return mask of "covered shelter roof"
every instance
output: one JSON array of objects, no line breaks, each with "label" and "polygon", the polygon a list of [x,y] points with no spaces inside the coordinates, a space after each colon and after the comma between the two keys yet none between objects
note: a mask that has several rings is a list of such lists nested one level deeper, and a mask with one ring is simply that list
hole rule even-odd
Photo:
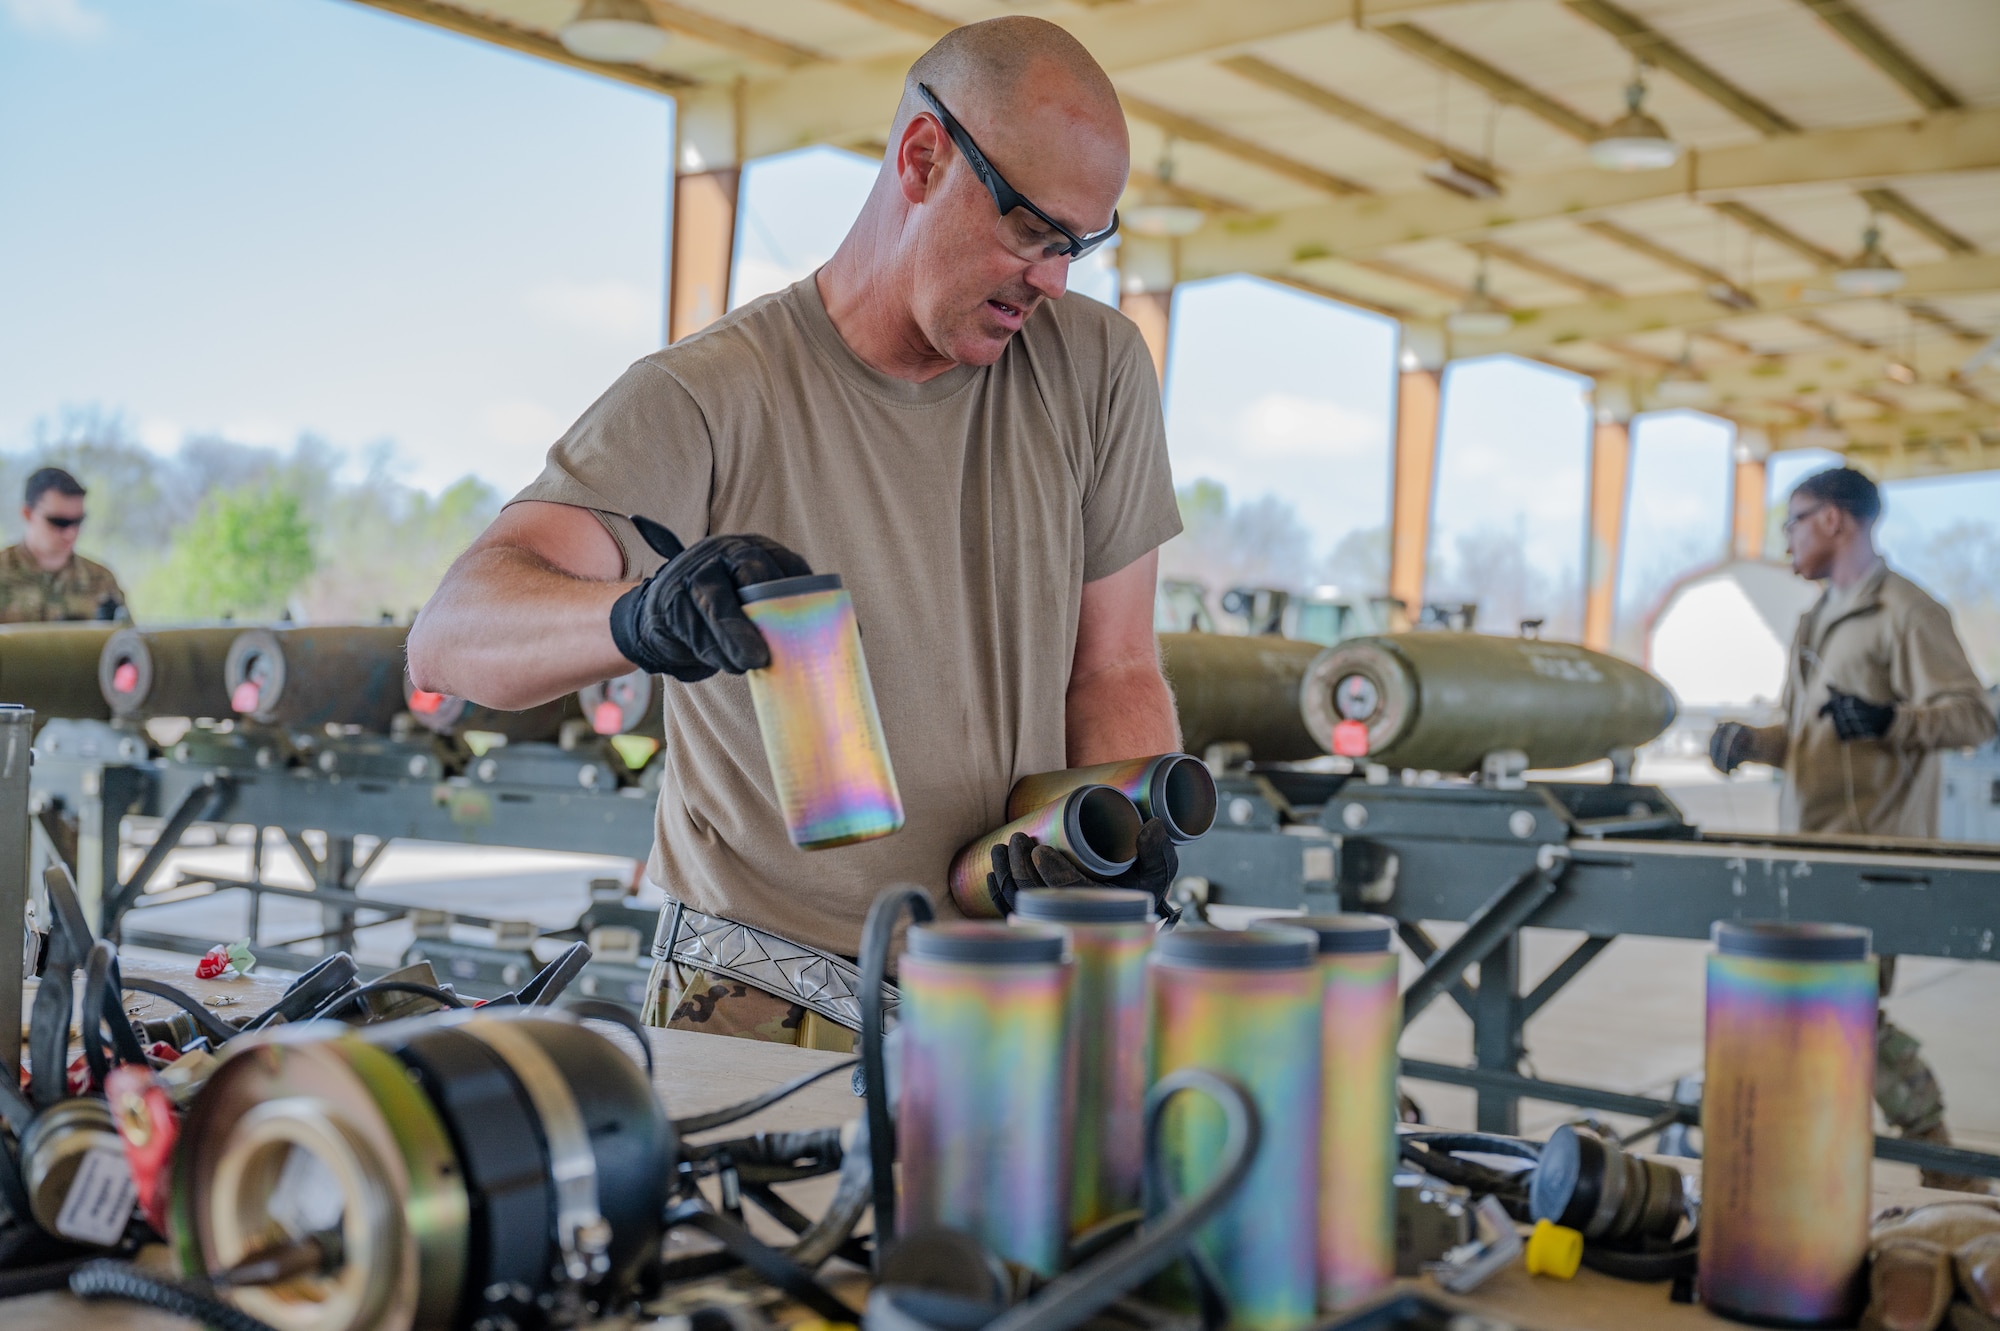
[{"label": "covered shelter roof", "polygon": [[[821,143],[877,152],[913,56],[955,23],[1028,12],[1065,25],[1113,75],[1135,147],[1132,195],[1169,196],[1206,212],[1202,228],[1173,242],[1128,235],[1120,264],[1129,285],[1250,272],[1395,316],[1426,355],[1514,352],[1587,373],[1631,408],[1691,404],[1733,419],[1773,447],[1835,447],[1884,478],[2000,467],[2000,8],[1985,0],[999,0],[642,0],[670,41],[642,64],[602,64],[574,57],[558,39],[578,0],[351,0],[675,96],[681,104],[683,171]],[[1645,106],[1682,150],[1668,168],[1616,173],[1592,164],[1591,141],[1621,116],[1642,63]],[[1892,294],[1858,296],[1835,281],[1872,227],[1904,280]],[[1503,332],[1453,335],[1446,322],[1480,284],[1509,319]]]}]

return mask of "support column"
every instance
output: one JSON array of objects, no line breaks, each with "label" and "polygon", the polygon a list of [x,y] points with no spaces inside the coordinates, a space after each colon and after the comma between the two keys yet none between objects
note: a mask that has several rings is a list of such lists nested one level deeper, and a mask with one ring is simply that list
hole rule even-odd
[{"label": "support column", "polygon": [[1601,412],[1593,434],[1589,478],[1588,543],[1583,644],[1592,650],[1607,651],[1612,644],[1630,461],[1630,423]]},{"label": "support column", "polygon": [[669,343],[677,341],[717,320],[728,308],[740,179],[740,142],[737,87],[691,91],[676,100],[676,142],[667,331]]},{"label": "support column", "polygon": [[1164,391],[1171,332],[1171,318],[1177,263],[1173,240],[1127,235],[1121,243],[1119,255],[1119,309],[1138,326],[1151,355],[1158,379]]},{"label": "support column", "polygon": [[1768,517],[1766,498],[1768,481],[1766,460],[1760,456],[1745,456],[1739,444],[1739,453],[1734,470],[1733,498],[1732,549],[1735,559],[1758,560],[1763,559]]},{"label": "support column", "polygon": [[1424,358],[1409,345],[1412,330],[1405,329],[1406,344],[1398,387],[1392,477],[1389,594],[1403,603],[1412,625],[1422,616],[1424,576],[1433,499],[1441,399],[1441,371],[1425,367]]}]

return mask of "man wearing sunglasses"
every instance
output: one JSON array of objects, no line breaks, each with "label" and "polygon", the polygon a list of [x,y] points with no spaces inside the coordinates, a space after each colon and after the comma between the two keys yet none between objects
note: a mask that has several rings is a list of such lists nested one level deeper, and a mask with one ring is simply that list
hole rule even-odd
[{"label": "man wearing sunglasses", "polygon": [[[1073,37],[1043,20],[1014,16],[955,29],[910,69],[874,188],[838,251],[818,272],[639,362],[553,446],[545,469],[455,567],[412,629],[409,660],[417,685],[515,709],[637,667],[665,676],[665,779],[649,876],[676,903],[655,955],[683,967],[660,998],[664,1014],[715,1032],[838,1046],[852,1014],[763,971],[712,966],[682,946],[709,929],[736,940],[730,948],[821,959],[814,973],[847,976],[870,901],[893,882],[924,884],[949,914],[943,883],[954,850],[1003,822],[1008,789],[1027,774],[1173,750],[1180,740],[1152,629],[1157,547],[1179,531],[1155,372],[1137,328],[1111,308],[1066,292],[1071,262],[1114,236],[1130,158],[1123,114],[1109,79]],[[788,843],[743,674],[769,660],[736,589],[811,571],[840,574],[853,597],[907,822],[894,837],[805,854]],[[992,867],[1003,891],[1074,880],[1068,861],[1023,839]],[[1144,830],[1128,885],[1164,895],[1176,868],[1163,826]]]},{"label": "man wearing sunglasses", "polygon": [[24,530],[22,542],[0,551],[0,623],[34,622],[120,618],[125,598],[114,575],[105,567],[74,552],[85,516],[85,488],[66,470],[47,466],[34,472],[26,482],[22,512]]},{"label": "man wearing sunglasses", "polygon": [[[1942,751],[1982,744],[1995,734],[1995,714],[1954,630],[1950,612],[1915,584],[1887,567],[1873,540],[1883,505],[1877,484],[1856,469],[1837,468],[1808,475],[1789,496],[1783,530],[1795,574],[1827,585],[1820,599],[1802,616],[1792,645],[1779,723],[1762,728],[1724,721],[1711,737],[1711,760],[1726,774],[1745,761],[1778,766],[1785,776],[1780,809],[1784,830],[1935,839],[1938,835]],[[1950,1145],[1941,1090],[1914,1037],[1886,1018],[1880,1022],[1875,1093],[1886,1120],[1907,1139]],[[1985,1182],[1972,1177],[1925,1170],[1925,1186],[1984,1193]],[[1881,994],[1892,992],[1896,957],[1881,957]]]}]

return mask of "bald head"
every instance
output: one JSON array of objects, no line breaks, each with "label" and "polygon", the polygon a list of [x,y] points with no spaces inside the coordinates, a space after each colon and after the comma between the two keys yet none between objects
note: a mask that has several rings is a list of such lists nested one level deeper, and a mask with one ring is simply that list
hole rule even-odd
[{"label": "bald head", "polygon": [[[820,276],[821,295],[842,335],[876,367],[919,380],[956,364],[991,364],[1043,302],[1064,295],[1071,256],[1062,236],[1092,236],[1108,230],[1129,172],[1129,146],[1122,109],[1109,79],[1084,47],[1060,27],[1040,19],[1013,16],[957,27],[911,67],[877,183],[855,226]],[[945,120],[954,120],[985,163],[976,166]]]},{"label": "bald head", "polygon": [[910,67],[891,135],[892,142],[922,106],[916,91],[921,82],[934,90],[969,128],[1003,119],[1006,111],[1052,102],[1123,142],[1125,133],[1122,109],[1109,77],[1084,46],[1059,25],[1028,16],[1008,16],[962,26],[946,34]]}]

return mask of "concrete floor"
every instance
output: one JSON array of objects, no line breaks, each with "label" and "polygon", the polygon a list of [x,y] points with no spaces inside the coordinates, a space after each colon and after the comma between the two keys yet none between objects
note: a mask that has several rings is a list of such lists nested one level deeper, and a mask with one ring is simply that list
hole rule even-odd
[{"label": "concrete floor", "polygon": [[[1701,1070],[1705,943],[1631,937],[1617,940],[1529,1025],[1529,1067],[1548,1078],[1664,1097],[1679,1077]],[[366,881],[365,894],[554,926],[572,922],[586,901],[591,877],[636,878],[629,859],[407,844],[392,847]],[[1886,1007],[1894,1020],[1921,1040],[1944,1089],[1952,1131],[1967,1146],[2000,1151],[2000,1044],[1991,1031],[2000,1010],[2000,964],[1907,958]],[[1777,825],[1777,785],[1759,774],[1722,781],[1703,763],[1673,761],[1642,768],[1638,778],[1663,784],[1692,820],[1720,829],[1767,830]],[[1405,1034],[1401,1048],[1407,1056],[1465,1064],[1471,1061],[1471,1025],[1455,1004],[1442,1000],[1426,1010]],[[147,925],[229,940],[243,935],[244,917],[240,893],[149,910]],[[1434,1124],[1470,1127],[1472,1093],[1432,1083],[1406,1083]],[[1580,935],[1530,929],[1523,934],[1524,991],[1576,945]],[[242,875],[248,868],[247,829],[238,829],[239,843],[182,851],[169,866]],[[267,899],[262,936],[268,940],[311,934],[318,928],[317,908]],[[401,922],[363,929],[359,951],[365,960],[393,964],[412,936]],[[1523,1131],[1541,1133],[1572,1115],[1566,1107],[1533,1102],[1524,1107]],[[304,882],[290,851],[274,840],[267,849],[267,880]],[[1915,1170],[1884,1163],[1879,1169],[1915,1180]],[[1448,940],[1455,928],[1439,924],[1434,932]],[[1405,956],[1406,979],[1418,968]]]}]

